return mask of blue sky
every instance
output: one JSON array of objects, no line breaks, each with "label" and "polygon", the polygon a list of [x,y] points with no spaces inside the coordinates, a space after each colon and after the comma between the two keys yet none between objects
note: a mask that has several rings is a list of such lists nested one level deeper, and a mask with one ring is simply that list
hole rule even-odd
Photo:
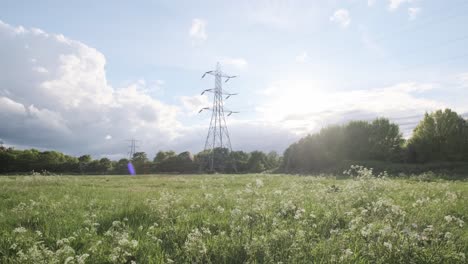
[{"label": "blue sky", "polygon": [[[333,0],[327,1],[39,1],[1,1],[0,20],[4,24],[2,33],[10,45],[0,45],[0,54],[9,54],[12,60],[38,61],[41,56],[46,61],[40,67],[22,63],[10,68],[7,59],[0,66],[8,76],[23,76],[40,69],[44,74],[27,84],[12,78],[4,80],[0,99],[4,100],[4,122],[14,117],[16,125],[0,131],[0,138],[9,144],[20,147],[54,148],[73,154],[89,152],[95,155],[122,156],[122,139],[135,136],[145,142],[143,149],[151,154],[160,149],[200,151],[207,126],[208,115],[195,115],[196,110],[210,102],[208,98],[198,96],[200,91],[212,86],[211,80],[200,80],[200,75],[220,61],[227,72],[241,76],[229,83],[227,89],[241,93],[227,103],[230,108],[242,112],[227,122],[232,128],[233,148],[283,151],[291,142],[328,124],[345,122],[351,119],[370,119],[383,115],[401,124],[404,135],[408,137],[422,113],[447,106],[461,113],[468,112],[468,63],[468,16],[468,1],[404,0]],[[53,117],[58,127],[55,131],[43,130],[32,121],[30,106]],[[78,67],[67,73],[64,68],[73,62],[62,57],[75,53],[79,63],[96,57],[97,67]],[[94,134],[76,144],[74,130],[92,122],[100,122],[108,125],[93,125]],[[75,103],[75,110],[64,104],[63,108],[45,103],[46,98]],[[8,113],[5,105],[9,105],[8,110],[23,108],[28,122],[18,122],[20,117]],[[16,132],[25,129],[32,129],[44,134],[39,144],[36,137]],[[95,105],[89,104],[93,89],[104,98]],[[28,99],[22,94],[26,91],[51,94]],[[77,43],[56,42],[49,35],[60,36]],[[114,113],[115,105],[125,105],[126,113]],[[143,104],[152,114],[139,112]],[[94,120],[86,116],[102,116],[103,120]],[[40,29],[43,35],[33,33],[33,28]],[[18,33],[18,27],[23,27],[27,33]],[[28,53],[17,48],[27,45]],[[81,81],[84,75],[89,77],[84,85]],[[81,114],[80,123],[72,118]],[[133,119],[127,124],[119,120]],[[81,52],[82,45],[86,47],[86,52]],[[108,103],[104,108],[102,100]]]}]

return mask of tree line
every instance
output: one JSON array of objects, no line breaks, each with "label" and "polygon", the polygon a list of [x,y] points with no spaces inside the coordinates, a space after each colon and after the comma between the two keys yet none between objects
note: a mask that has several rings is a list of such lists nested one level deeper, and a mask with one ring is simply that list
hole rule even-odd
[{"label": "tree line", "polygon": [[[107,158],[94,159],[89,155],[84,155],[79,157],[75,157],[56,151],[40,151],[35,149],[19,150],[12,148],[0,147],[0,174],[17,173],[30,173],[34,172],[43,174],[58,173],[85,174],[129,174],[128,165],[131,162],[135,169],[137,174],[164,173],[187,173],[208,172],[210,168],[211,156],[209,151],[203,151],[195,155],[187,151],[176,154],[174,151],[159,151],[151,161],[145,152],[136,152],[131,159],[124,158],[117,161],[113,161]],[[248,152],[240,151],[233,151],[231,152],[226,149],[214,149],[215,158],[214,162],[216,171],[228,173],[255,173],[273,169],[279,167],[281,160],[280,156],[275,152],[266,153],[259,151]]]},{"label": "tree line", "polygon": [[364,161],[378,161],[388,163],[426,164],[436,162],[468,162],[468,122],[460,115],[449,109],[445,109],[426,114],[413,131],[412,136],[408,139],[404,139],[398,125],[385,118],[378,118],[370,122],[364,121],[352,121],[343,125],[334,125],[321,129],[318,133],[306,136],[288,147],[284,153],[281,169],[286,172],[307,172],[322,171],[337,167],[345,161],[359,162]]}]

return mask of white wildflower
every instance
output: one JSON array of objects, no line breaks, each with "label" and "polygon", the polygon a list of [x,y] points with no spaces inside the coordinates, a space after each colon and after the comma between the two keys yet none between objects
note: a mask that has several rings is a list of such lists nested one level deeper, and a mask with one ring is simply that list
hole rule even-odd
[{"label": "white wildflower", "polygon": [[13,232],[16,233],[23,233],[27,232],[27,229],[23,227],[18,227],[14,229]]},{"label": "white wildflower", "polygon": [[389,242],[384,242],[383,244],[387,249],[391,251],[392,249],[392,244]]},{"label": "white wildflower", "polygon": [[453,220],[453,217],[450,215],[448,215],[443,218],[449,223]]},{"label": "white wildflower", "polygon": [[264,185],[263,181],[260,179],[256,179],[256,187],[259,188],[263,187]]},{"label": "white wildflower", "polygon": [[294,217],[294,219],[298,220],[299,219],[300,219],[305,212],[305,209],[300,208],[296,210]]},{"label": "white wildflower", "polygon": [[343,255],[340,258],[341,262],[342,261],[347,259],[354,254],[352,250],[348,248],[347,249],[343,251]]},{"label": "white wildflower", "polygon": [[221,214],[225,212],[223,211],[226,210],[222,207],[218,205],[216,209],[217,212]]},{"label": "white wildflower", "polygon": [[452,238],[453,234],[452,236],[452,233],[448,232],[446,232],[444,236],[445,239],[450,240],[448,239]]}]

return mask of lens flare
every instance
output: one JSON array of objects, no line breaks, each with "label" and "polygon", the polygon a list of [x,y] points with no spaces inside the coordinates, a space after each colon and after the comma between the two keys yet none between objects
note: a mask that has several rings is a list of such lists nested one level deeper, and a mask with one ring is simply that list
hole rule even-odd
[{"label": "lens flare", "polygon": [[130,161],[127,165],[129,173],[131,174],[129,175],[136,175],[136,172],[134,167],[132,163]]}]

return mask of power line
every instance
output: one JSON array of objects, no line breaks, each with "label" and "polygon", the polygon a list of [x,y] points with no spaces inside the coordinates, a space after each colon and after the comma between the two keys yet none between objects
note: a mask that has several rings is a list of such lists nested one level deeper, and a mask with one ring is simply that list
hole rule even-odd
[{"label": "power line", "polygon": [[[415,31],[425,27],[428,25],[437,24],[440,22],[444,22],[451,19],[457,18],[461,16],[465,16],[466,12],[467,11],[459,8],[462,7],[468,4],[468,1],[460,1],[462,2],[461,6],[457,6],[449,10],[452,11],[456,11],[454,12],[450,12],[448,15],[444,16],[433,17],[432,19],[427,19],[421,23],[415,25],[411,24],[407,24],[403,29],[392,31],[394,32],[388,33],[383,33],[379,35],[378,34],[374,40],[374,41],[383,40],[384,40],[392,36],[402,33]],[[461,9],[462,12],[458,13]]]},{"label": "power line", "polygon": [[[407,25],[402,29],[394,31],[390,33],[382,33],[373,38],[372,41],[378,44],[387,39],[395,36],[402,33],[406,33],[422,29],[428,25],[437,24],[440,22],[444,22],[451,19],[463,16],[466,14],[466,10],[461,9],[459,5],[455,8],[449,10],[456,12],[451,12],[446,16],[439,16],[422,22],[426,23],[420,23],[415,26],[411,25]],[[333,55],[337,55],[347,53],[348,49],[341,44],[342,48],[335,51],[329,52],[321,57],[327,57]],[[462,1],[462,7],[468,4],[468,1]],[[460,10],[463,12],[458,13]],[[408,27],[409,26],[414,26],[412,27]],[[465,37],[461,37],[464,39]]]}]

